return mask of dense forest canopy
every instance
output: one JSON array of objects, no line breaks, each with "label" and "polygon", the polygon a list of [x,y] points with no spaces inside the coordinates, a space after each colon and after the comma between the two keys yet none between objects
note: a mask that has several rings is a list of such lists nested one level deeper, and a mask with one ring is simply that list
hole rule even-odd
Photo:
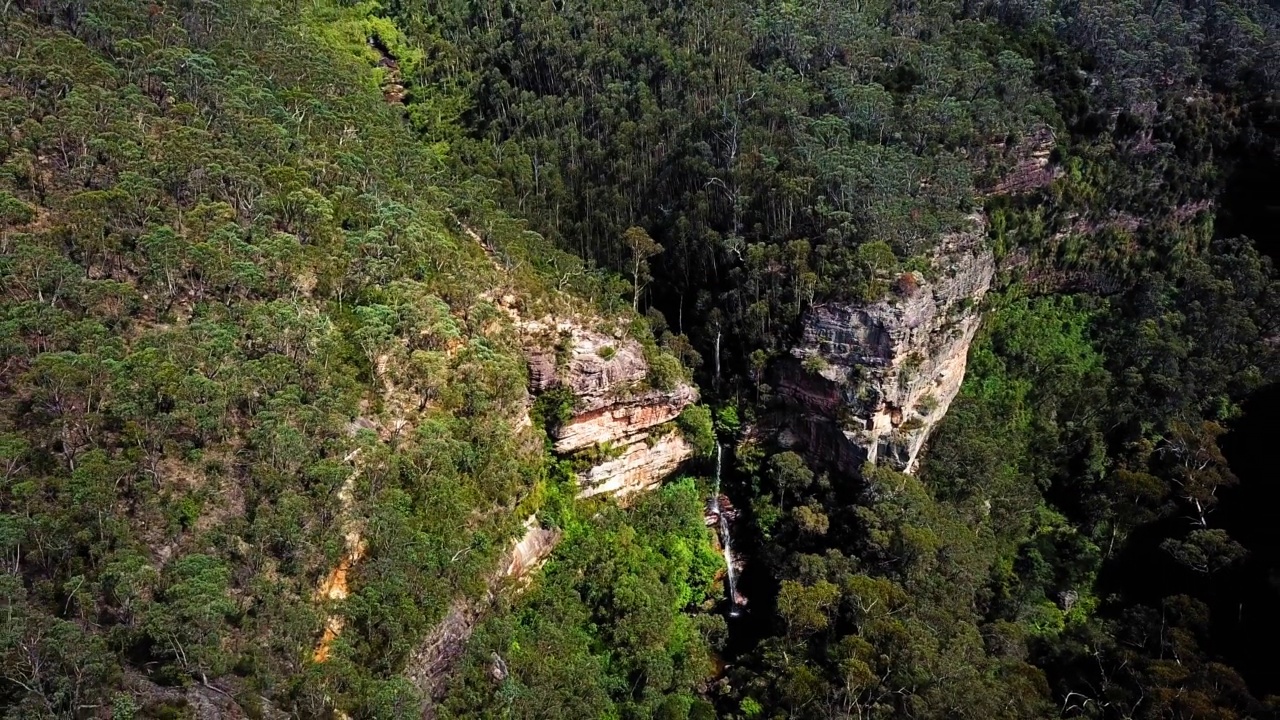
[{"label": "dense forest canopy", "polygon": [[1064,183],[1043,221],[1047,237],[1080,221],[1186,213],[1219,193],[1211,178],[1226,170],[1215,152],[1249,140],[1255,121],[1237,115],[1262,111],[1276,78],[1269,59],[1274,45],[1267,8],[1253,5],[1104,3],[797,3],[571,4],[551,14],[541,4],[516,2],[497,8],[481,3],[395,3],[386,9],[430,43],[430,59],[418,67],[420,90],[410,95],[411,117],[429,137],[446,97],[472,132],[451,142],[464,170],[498,178],[505,202],[551,239],[602,264],[623,269],[629,252],[619,238],[627,226],[643,225],[665,249],[653,300],[683,332],[684,311],[713,314],[740,339],[740,359],[760,348],[776,348],[801,307],[817,298],[880,293],[890,250],[907,267],[943,233],[962,226],[981,203],[974,194],[1007,171],[1012,148],[1044,123],[1062,135],[1061,159],[1080,183]]},{"label": "dense forest canopy", "polygon": [[[157,716],[193,711],[180,692],[147,692],[148,687],[203,687],[206,699],[227,696],[252,715],[280,708],[311,718],[345,706],[379,718],[418,705],[412,689],[398,676],[409,653],[458,594],[476,592],[545,476],[541,445],[518,428],[526,371],[512,335],[483,291],[508,282],[537,293],[536,278],[499,279],[480,247],[459,232],[453,216],[468,205],[466,190],[450,182],[439,150],[411,138],[364,63],[366,14],[316,4],[300,22],[296,6],[249,2],[166,6],[120,3],[6,3],[0,37],[0,187],[4,348],[0,538],[5,559],[2,700],[9,717]],[[365,560],[349,574],[344,631],[323,665],[310,659],[325,625],[325,604],[314,599],[316,583],[350,552],[353,530]]]},{"label": "dense forest canopy", "polygon": [[[982,217],[1003,269],[963,392],[936,434],[918,481],[868,471],[859,483],[723,425],[722,436],[738,443],[735,498],[751,506],[752,620],[730,628],[732,665],[713,693],[721,714],[815,716],[1262,716],[1264,698],[1280,688],[1241,637],[1268,624],[1264,604],[1241,611],[1242,592],[1271,571],[1214,514],[1237,481],[1217,446],[1250,392],[1275,379],[1275,274],[1240,232],[1273,232],[1259,217],[1273,204],[1262,177],[1275,163],[1276,19],[1269,6],[1251,3],[619,3],[546,6],[519,3],[391,4],[386,10],[429,48],[410,98],[410,119],[427,138],[437,134],[412,108],[451,96],[468,134],[450,139],[460,171],[494,177],[504,205],[564,247],[632,276],[623,230],[639,224],[660,244],[646,301],[659,326],[692,338],[687,356],[736,411],[765,424],[773,411],[770,364],[794,344],[797,319],[815,302],[882,298],[900,270],[920,271],[937,239]],[[1017,186],[1036,152],[1048,156],[1054,174]]]},{"label": "dense forest canopy", "polygon": [[[760,0],[167,2],[16,0],[0,8],[0,603],[0,705],[6,717],[691,718],[1259,718],[1280,716],[1280,678],[1269,652],[1280,639],[1275,475],[1267,459],[1280,373],[1280,285],[1272,262],[1280,157],[1280,13],[1267,2],[1183,0]],[[875,462],[854,470],[784,438],[797,409],[782,390],[814,307],[896,307],[946,278],[939,247],[962,235],[992,253],[996,279],[982,301],[955,311],[982,317],[960,388],[911,475]],[[623,502],[576,498],[575,475],[620,453],[606,443],[566,458],[552,442],[575,402],[561,391],[530,400],[519,312],[619,317],[656,371],[635,394],[666,389],[690,368],[704,398],[675,422],[697,453],[662,489]],[[462,597],[487,599],[438,699],[426,698],[407,669]],[[490,577],[528,517],[560,541],[542,570],[499,588]],[[705,499],[723,489],[746,606],[723,600],[725,562]],[[802,372],[820,376],[824,360],[805,358]]]}]

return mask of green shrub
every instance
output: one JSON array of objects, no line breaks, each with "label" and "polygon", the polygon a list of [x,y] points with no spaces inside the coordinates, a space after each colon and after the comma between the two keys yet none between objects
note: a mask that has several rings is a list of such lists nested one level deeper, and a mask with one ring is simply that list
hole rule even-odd
[{"label": "green shrub", "polygon": [[915,409],[923,415],[930,415],[937,409],[940,403],[936,397],[932,393],[925,395],[917,404]]},{"label": "green shrub", "polygon": [[921,418],[917,417],[911,417],[902,423],[897,429],[901,432],[912,432],[923,428],[925,424]]},{"label": "green shrub", "polygon": [[31,222],[35,217],[35,209],[5,191],[0,191],[0,225],[8,226],[25,224]]},{"label": "green shrub", "polygon": [[628,446],[624,444],[617,445],[606,441],[583,449],[573,454],[570,459],[572,471],[578,473],[585,472],[599,465],[620,458]]},{"label": "green shrub", "polygon": [[818,354],[806,356],[802,362],[802,366],[805,371],[812,374],[820,374],[829,368],[829,364],[825,357]]},{"label": "green shrub", "polygon": [[709,456],[715,451],[716,438],[710,409],[703,405],[694,405],[685,409],[677,419],[677,424],[683,435],[695,449],[698,454],[704,456]]},{"label": "green shrub", "polygon": [[570,388],[560,385],[537,396],[530,412],[530,416],[535,425],[541,426],[548,435],[552,436],[561,426],[572,418],[576,398]]},{"label": "green shrub", "polygon": [[116,692],[111,699],[111,716],[112,720],[133,720],[141,708],[131,694],[120,692]]},{"label": "green shrub", "polygon": [[715,418],[715,425],[720,431],[731,434],[735,434],[740,431],[742,423],[737,406],[733,404],[729,404],[721,407],[716,411]]},{"label": "green shrub", "polygon": [[646,348],[646,358],[649,366],[648,381],[656,389],[667,391],[672,390],[687,378],[684,368],[676,358],[653,347],[652,351]]}]

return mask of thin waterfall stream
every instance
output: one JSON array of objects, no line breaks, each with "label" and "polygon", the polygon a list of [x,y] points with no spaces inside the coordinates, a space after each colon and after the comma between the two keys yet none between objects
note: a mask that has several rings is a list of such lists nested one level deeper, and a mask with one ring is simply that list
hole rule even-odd
[{"label": "thin waterfall stream", "polygon": [[720,355],[721,339],[721,331],[717,329],[714,354],[714,363],[715,369],[714,380],[717,385],[719,384],[721,372],[721,359]]},{"label": "thin waterfall stream", "polygon": [[732,541],[727,513],[721,506],[720,498],[722,459],[722,443],[716,442],[716,458],[713,493],[711,498],[710,511],[714,516],[716,522],[726,564],[726,574],[728,597],[730,604],[729,617],[737,617],[740,613],[740,605],[736,588],[736,571],[732,551]]}]

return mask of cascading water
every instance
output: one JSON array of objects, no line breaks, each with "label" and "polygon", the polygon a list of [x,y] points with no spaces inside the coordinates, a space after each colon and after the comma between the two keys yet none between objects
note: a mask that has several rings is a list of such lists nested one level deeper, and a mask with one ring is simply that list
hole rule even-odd
[{"label": "cascading water", "polygon": [[715,518],[726,564],[726,573],[728,596],[730,603],[729,617],[737,617],[740,612],[736,587],[736,571],[732,554],[731,535],[727,516],[721,509],[720,496],[722,453],[722,445],[717,441],[716,448],[716,459],[713,491],[710,509]]},{"label": "cascading water", "polygon": [[721,331],[717,329],[715,344],[714,358],[715,366],[715,372],[714,379],[717,386],[719,383],[721,371],[721,359],[720,355],[721,339]]}]

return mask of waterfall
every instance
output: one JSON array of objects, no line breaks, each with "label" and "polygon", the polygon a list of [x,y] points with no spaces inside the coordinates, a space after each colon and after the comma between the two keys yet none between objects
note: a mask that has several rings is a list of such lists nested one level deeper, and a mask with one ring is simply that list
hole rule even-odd
[{"label": "waterfall", "polygon": [[714,361],[715,365],[715,373],[714,377],[717,384],[719,383],[721,371],[721,359],[720,355],[721,339],[721,332],[718,328],[715,341]]},{"label": "waterfall", "polygon": [[716,448],[716,460],[713,491],[710,508],[716,519],[726,565],[726,573],[728,597],[730,604],[729,617],[737,617],[740,612],[736,587],[736,571],[732,554],[731,535],[727,517],[721,508],[720,499],[722,456],[722,445],[717,441]]}]

